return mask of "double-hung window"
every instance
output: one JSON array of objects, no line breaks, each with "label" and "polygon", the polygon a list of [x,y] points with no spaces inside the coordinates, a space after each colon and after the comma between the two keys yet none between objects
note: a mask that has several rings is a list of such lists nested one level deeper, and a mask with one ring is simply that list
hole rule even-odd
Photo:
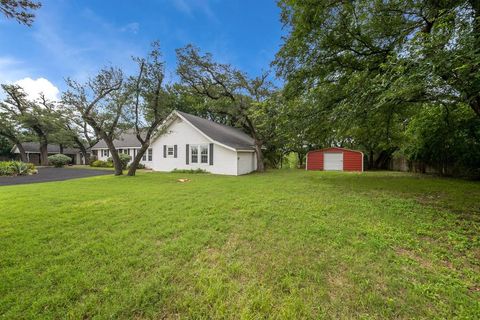
[{"label": "double-hung window", "polygon": [[205,144],[206,145],[191,145],[190,148],[190,155],[191,153],[190,159],[192,164],[195,163],[207,164],[208,163],[209,151],[209,146]]},{"label": "double-hung window", "polygon": [[108,157],[109,155],[109,150],[107,149],[102,149],[102,157]]},{"label": "double-hung window", "polygon": [[148,161],[152,161],[153,156],[153,152],[152,148],[149,148],[148,151]]}]

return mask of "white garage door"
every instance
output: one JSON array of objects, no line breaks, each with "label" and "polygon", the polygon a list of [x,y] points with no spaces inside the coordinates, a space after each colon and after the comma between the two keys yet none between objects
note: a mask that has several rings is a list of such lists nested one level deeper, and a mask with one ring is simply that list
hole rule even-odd
[{"label": "white garage door", "polygon": [[327,171],[343,171],[343,153],[324,153],[324,170]]}]

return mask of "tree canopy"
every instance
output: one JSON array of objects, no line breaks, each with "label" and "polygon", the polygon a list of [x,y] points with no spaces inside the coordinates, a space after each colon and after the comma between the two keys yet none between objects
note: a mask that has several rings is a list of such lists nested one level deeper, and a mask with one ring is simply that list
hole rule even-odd
[{"label": "tree canopy", "polygon": [[26,0],[0,0],[0,11],[8,18],[15,19],[18,23],[26,25],[31,26],[35,18],[35,13],[33,12],[41,7],[41,3],[36,1]]}]

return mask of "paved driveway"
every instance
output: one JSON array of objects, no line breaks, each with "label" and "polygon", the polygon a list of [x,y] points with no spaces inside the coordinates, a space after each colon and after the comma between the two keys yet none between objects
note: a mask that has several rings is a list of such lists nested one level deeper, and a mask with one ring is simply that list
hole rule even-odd
[{"label": "paved driveway", "polygon": [[79,178],[113,174],[113,171],[107,170],[84,169],[60,168],[38,168],[38,174],[34,175],[27,176],[7,177],[0,177],[0,186],[24,184],[45,182],[66,180]]}]

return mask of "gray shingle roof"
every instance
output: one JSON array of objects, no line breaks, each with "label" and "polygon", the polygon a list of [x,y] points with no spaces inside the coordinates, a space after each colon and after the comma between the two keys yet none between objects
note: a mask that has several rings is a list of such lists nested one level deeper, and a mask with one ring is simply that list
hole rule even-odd
[{"label": "gray shingle roof", "polygon": [[254,140],[248,135],[242,131],[240,129],[220,124],[203,118],[180,111],[175,111],[183,117],[195,127],[213,140],[215,141],[233,148],[237,150],[254,150]]},{"label": "gray shingle roof", "polygon": [[[22,145],[27,153],[39,153],[40,148],[40,144],[37,142],[24,142],[26,143],[22,143]],[[59,145],[50,144],[49,143],[47,147],[48,153],[59,153],[60,149]],[[79,152],[81,151],[77,148],[65,147],[63,149],[63,153],[66,154],[74,154]]]},{"label": "gray shingle roof", "polygon": [[[127,131],[127,132],[122,133],[118,138],[113,141],[116,148],[124,148],[128,147],[133,148],[140,148],[141,144],[138,140],[135,134],[131,131]],[[99,148],[104,149],[108,148],[104,140],[102,139],[96,144],[91,148],[93,149],[97,149]]]},{"label": "gray shingle roof", "polygon": [[[254,150],[254,139],[239,129],[214,122],[194,115],[179,111],[174,111],[179,115],[185,119],[211,139],[217,142],[238,150]],[[136,147],[140,149],[141,145],[136,136],[130,130],[121,134],[118,139],[113,140],[116,148],[126,148],[128,147],[132,148]],[[103,149],[107,148],[106,143],[101,139],[97,144],[92,147],[92,149]]]}]

